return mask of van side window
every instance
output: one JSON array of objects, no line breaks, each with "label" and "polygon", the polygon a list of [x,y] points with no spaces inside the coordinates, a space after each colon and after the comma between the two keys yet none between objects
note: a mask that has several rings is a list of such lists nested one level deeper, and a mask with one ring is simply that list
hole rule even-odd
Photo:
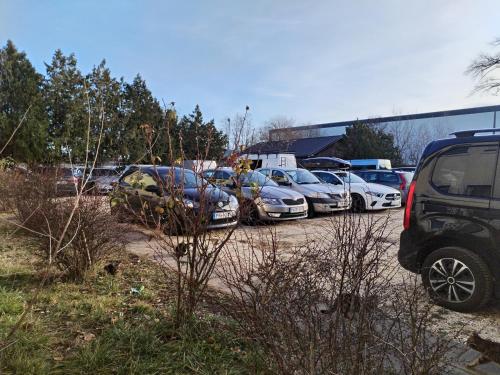
[{"label": "van side window", "polygon": [[493,178],[495,172],[498,148],[497,146],[462,146],[452,148],[440,155],[437,159],[432,176],[432,183],[439,192],[447,194],[480,198],[490,198],[492,192]]}]

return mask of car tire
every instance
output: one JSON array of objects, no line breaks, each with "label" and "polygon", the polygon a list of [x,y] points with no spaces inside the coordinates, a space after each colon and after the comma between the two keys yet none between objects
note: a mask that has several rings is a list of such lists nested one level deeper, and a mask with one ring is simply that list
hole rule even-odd
[{"label": "car tire", "polygon": [[468,250],[457,247],[444,247],[430,253],[424,260],[421,273],[422,277],[422,281],[429,295],[434,302],[439,305],[458,312],[471,312],[479,309],[485,306],[490,300],[493,289],[493,276],[486,262],[478,255]]},{"label": "car tire", "polygon": [[316,216],[316,212],[315,212],[313,204],[309,199],[307,199],[308,207],[308,213],[307,218],[314,218]]},{"label": "car tire", "polygon": [[259,215],[258,208],[253,202],[252,202],[247,205],[248,210],[247,214],[245,218],[245,224],[252,226],[258,225],[263,223]]},{"label": "car tire", "polygon": [[351,194],[352,203],[351,206],[351,210],[358,213],[365,212],[366,210],[366,204],[364,199],[361,195],[357,194]]}]

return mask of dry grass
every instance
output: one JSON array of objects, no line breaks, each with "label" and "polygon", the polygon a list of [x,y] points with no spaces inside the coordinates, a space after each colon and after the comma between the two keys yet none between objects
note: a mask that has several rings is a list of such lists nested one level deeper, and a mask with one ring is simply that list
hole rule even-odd
[{"label": "dry grass", "polygon": [[[172,317],[173,292],[158,266],[149,260],[125,252],[98,264],[88,275],[83,283],[58,282],[58,274],[53,274],[50,282],[43,289],[33,309],[16,335],[14,342],[0,353],[0,373],[44,374],[53,373],[139,373],[247,373],[254,364],[252,350],[247,350],[248,344],[234,336],[228,328],[230,323],[220,317],[207,313],[179,329],[174,328]],[[32,254],[37,246],[20,234],[10,236],[11,229],[0,224],[0,335],[5,334],[21,314],[28,299],[38,284],[37,264],[33,262]],[[117,275],[113,276],[104,271],[103,266],[111,260],[120,262]]]}]

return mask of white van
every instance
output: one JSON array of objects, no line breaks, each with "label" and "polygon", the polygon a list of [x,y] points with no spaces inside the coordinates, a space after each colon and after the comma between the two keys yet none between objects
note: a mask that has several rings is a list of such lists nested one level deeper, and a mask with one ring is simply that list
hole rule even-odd
[{"label": "white van", "polygon": [[392,168],[391,163],[391,161],[387,159],[356,159],[354,160],[349,160],[351,164],[351,170],[357,170],[368,169],[372,170],[383,169],[389,170]]},{"label": "white van", "polygon": [[296,159],[294,154],[286,153],[274,153],[272,154],[244,154],[240,156],[240,159],[247,159],[252,161],[251,166],[252,170],[259,168],[276,168],[297,169],[297,164]]},{"label": "white van", "polygon": [[216,161],[210,160],[184,160],[182,166],[183,168],[191,170],[197,173],[200,173],[206,170],[210,169],[214,169],[218,166],[217,165]]}]

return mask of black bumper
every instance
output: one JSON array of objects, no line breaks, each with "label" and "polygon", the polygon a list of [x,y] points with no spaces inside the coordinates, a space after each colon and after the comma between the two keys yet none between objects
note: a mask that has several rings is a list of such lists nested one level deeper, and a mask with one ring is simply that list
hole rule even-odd
[{"label": "black bumper", "polygon": [[416,273],[420,273],[420,263],[419,250],[417,246],[415,245],[415,241],[408,231],[404,230],[401,234],[400,239],[400,247],[398,253],[398,260],[401,266],[406,269],[412,272]]}]

